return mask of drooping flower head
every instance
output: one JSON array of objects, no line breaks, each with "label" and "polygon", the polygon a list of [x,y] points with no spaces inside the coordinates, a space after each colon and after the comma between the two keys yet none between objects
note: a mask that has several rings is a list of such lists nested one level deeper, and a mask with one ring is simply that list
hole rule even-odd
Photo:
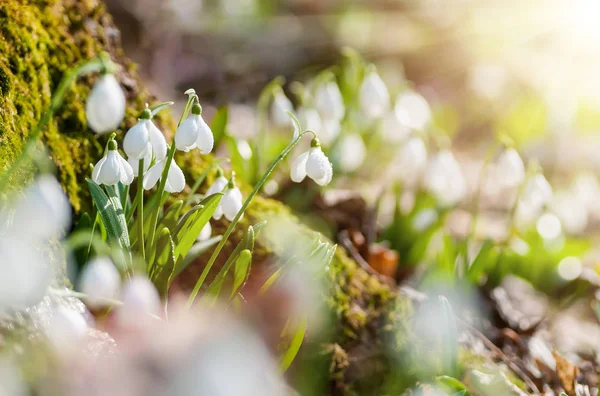
[{"label": "drooping flower head", "polygon": [[[185,177],[182,170],[176,163],[174,159],[173,159],[169,168],[164,189],[170,193],[180,193],[185,187]],[[144,189],[147,190],[153,188],[161,177],[167,160],[163,158],[163,160],[158,161],[144,174],[143,185]]]},{"label": "drooping flower head", "polygon": [[388,110],[390,106],[390,98],[388,90],[384,82],[374,69],[368,71],[364,79],[360,88],[359,96],[361,108],[367,117],[374,119],[382,117]]},{"label": "drooping flower head", "polygon": [[286,96],[279,86],[279,88],[274,94],[270,112],[272,121],[275,126],[282,128],[289,126],[291,123],[288,112],[293,112],[293,106],[290,100]]},{"label": "drooping flower head", "polygon": [[88,262],[83,271],[79,279],[78,290],[87,295],[86,301],[87,305],[93,308],[107,305],[107,299],[117,299],[121,284],[121,279],[120,275],[112,261],[106,257],[96,257]]},{"label": "drooping flower head", "polygon": [[141,114],[138,121],[126,134],[123,141],[123,148],[129,159],[134,160],[138,160],[145,157],[149,154],[153,153],[158,161],[164,159],[167,154],[167,145],[165,137],[152,121],[152,114],[149,109],[145,109]]},{"label": "drooping flower head", "polygon": [[124,117],[126,106],[126,102],[124,94],[119,84],[113,74],[107,73],[100,77],[92,89],[87,99],[86,106],[86,117],[88,122],[88,126],[95,132],[99,134],[105,134],[113,131],[118,128]]},{"label": "drooping flower head", "polygon": [[435,155],[431,160],[425,172],[424,179],[424,184],[427,189],[437,200],[440,205],[444,207],[450,207],[455,205],[465,198],[467,191],[466,181],[457,160],[449,150],[442,150]]},{"label": "drooping flower head", "polygon": [[323,121],[334,121],[338,123],[344,116],[345,112],[345,108],[342,96],[338,86],[335,81],[330,81],[320,85],[316,88],[314,101],[316,109],[319,113]]},{"label": "drooping flower head", "polygon": [[133,170],[129,163],[123,158],[117,150],[117,144],[114,138],[109,141],[107,149],[102,159],[97,162],[92,173],[92,179],[95,183],[112,186],[117,184],[120,182],[124,185],[128,185],[132,183],[134,177]]},{"label": "drooping flower head", "polygon": [[333,173],[332,164],[322,150],[319,140],[315,137],[311,142],[311,148],[296,158],[291,167],[291,178],[293,182],[300,183],[308,176],[318,184],[322,186],[329,184],[331,181]]},{"label": "drooping flower head", "polygon": [[498,182],[502,187],[509,188],[513,188],[517,187],[523,183],[525,179],[525,167],[523,162],[517,151],[513,148],[508,148],[503,151],[498,160],[497,165],[497,176]]},{"label": "drooping flower head", "polygon": [[189,117],[181,123],[175,134],[175,144],[177,149],[181,151],[187,152],[195,148],[198,148],[202,154],[207,154],[212,151],[214,144],[214,138],[210,128],[202,117],[202,107],[197,103],[193,105],[191,113]]},{"label": "drooping flower head", "polygon": [[232,173],[231,179],[227,180],[223,175],[222,169],[218,169],[217,178],[215,181],[207,191],[205,196],[209,196],[214,194],[223,192],[224,194],[218,206],[213,215],[213,219],[218,220],[224,215],[230,221],[232,221],[243,206],[243,198],[240,190],[235,184],[235,173]]}]

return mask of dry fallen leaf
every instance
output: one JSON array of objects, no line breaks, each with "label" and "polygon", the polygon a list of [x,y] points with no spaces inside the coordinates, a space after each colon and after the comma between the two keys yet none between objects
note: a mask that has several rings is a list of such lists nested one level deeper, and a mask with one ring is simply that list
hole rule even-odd
[{"label": "dry fallen leaf", "polygon": [[556,373],[561,385],[565,392],[569,396],[576,396],[576,379],[579,372],[578,368],[554,351],[553,350],[553,355],[555,359],[556,363]]}]

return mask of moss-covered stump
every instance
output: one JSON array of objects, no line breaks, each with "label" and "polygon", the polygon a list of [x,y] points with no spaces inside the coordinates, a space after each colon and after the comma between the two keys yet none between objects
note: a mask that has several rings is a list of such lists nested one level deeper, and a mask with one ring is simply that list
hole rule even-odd
[{"label": "moss-covered stump", "polygon": [[[128,105],[127,116],[121,127],[123,131],[135,123],[137,114],[146,102],[152,103],[154,99],[143,86],[136,72],[136,67],[125,55],[120,45],[119,33],[100,0],[0,0],[0,106],[0,171],[11,165],[22,149],[28,133],[48,107],[51,96],[65,72],[79,62],[107,51],[115,62],[122,66],[116,77],[125,89]],[[336,351],[346,353],[368,343],[381,344],[378,334],[390,313],[386,308],[395,295],[388,287],[361,269],[340,250],[332,263],[330,274],[332,285],[329,302],[337,320]],[[43,133],[43,140],[56,167],[58,177],[68,195],[75,212],[79,213],[90,209],[91,202],[84,179],[89,175],[89,164],[97,161],[101,155],[105,137],[98,140],[87,127],[84,110],[86,97],[96,77],[91,76],[80,80],[67,94],[63,105]],[[247,223],[262,218],[269,212],[289,213],[280,202],[258,198],[249,209]],[[191,179],[202,171],[204,161],[196,154],[177,159]],[[337,353],[332,366],[334,377],[334,389],[347,389],[352,380],[344,375],[345,366],[340,361]],[[24,169],[14,174],[11,184],[17,188],[24,185],[32,176],[31,169]],[[174,122],[168,112],[162,112],[157,123],[166,134],[173,133]],[[191,267],[192,273],[202,266],[200,261]],[[239,240],[239,235],[233,235],[230,245]],[[270,254],[268,246],[262,248],[264,256]],[[190,279],[195,280],[194,274],[189,274]]]}]

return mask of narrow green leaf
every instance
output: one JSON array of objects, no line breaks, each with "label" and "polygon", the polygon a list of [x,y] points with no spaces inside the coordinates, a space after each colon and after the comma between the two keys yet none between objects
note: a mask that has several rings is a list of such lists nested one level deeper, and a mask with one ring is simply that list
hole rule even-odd
[{"label": "narrow green leaf", "polygon": [[164,227],[158,236],[156,244],[156,257],[155,264],[152,266],[150,276],[157,289],[162,297],[166,297],[175,271],[174,244],[168,228]]},{"label": "narrow green leaf", "polygon": [[180,257],[177,262],[176,267],[175,276],[182,272],[187,266],[197,258],[204,253],[209,249],[214,246],[222,239],[221,235],[210,238],[205,241],[198,242],[194,244],[188,253],[185,257]]},{"label": "narrow green leaf", "polygon": [[222,195],[221,193],[210,196],[204,199],[201,203],[202,208],[197,210],[191,215],[185,218],[184,222],[177,225],[177,231],[174,235],[175,245],[175,260],[178,261],[180,257],[185,257],[197,239],[201,231],[213,215],[221,199]]},{"label": "narrow green leaf", "polygon": [[150,110],[153,118],[158,112],[159,112],[162,110],[171,106],[175,104],[174,103],[173,101],[166,101],[168,102],[163,102],[151,107],[150,106]]},{"label": "narrow green leaf", "polygon": [[234,280],[231,294],[231,298],[235,296],[242,285],[247,281],[250,271],[252,259],[252,255],[251,250],[245,249],[239,255],[235,262],[234,269]]},{"label": "narrow green leaf", "polygon": [[106,229],[109,238],[117,242],[119,246],[123,248],[129,253],[130,242],[124,213],[119,200],[113,188],[108,188],[109,197],[102,189],[102,188],[90,179],[86,179],[92,197],[100,215],[102,222]]},{"label": "narrow green leaf", "polygon": [[294,334],[286,351],[283,355],[280,361],[280,369],[284,372],[289,368],[297,355],[303,342],[306,333],[307,327],[307,320],[304,316],[300,321],[299,325]]},{"label": "narrow green leaf", "polygon": [[183,200],[178,200],[169,207],[159,223],[159,229],[162,227],[166,227],[170,229],[175,229],[182,210],[184,204]]},{"label": "narrow green leaf", "polygon": [[[287,113],[291,120],[294,128],[292,141],[296,140],[299,136],[302,131],[302,127],[299,121],[295,115],[291,112],[287,110]],[[318,131],[313,131],[316,132]]]},{"label": "narrow green leaf", "polygon": [[497,254],[496,253],[494,243],[490,240],[486,240],[483,244],[477,255],[470,266],[467,270],[467,277],[471,283],[477,284],[482,275],[486,272],[486,269],[495,266]]}]

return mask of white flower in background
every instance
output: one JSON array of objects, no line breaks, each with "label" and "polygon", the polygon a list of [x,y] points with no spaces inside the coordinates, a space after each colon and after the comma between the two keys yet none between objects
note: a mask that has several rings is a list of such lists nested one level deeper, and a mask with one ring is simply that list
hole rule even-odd
[{"label": "white flower in background", "polygon": [[552,192],[552,188],[542,173],[537,173],[536,175],[529,179],[523,191],[520,199],[524,205],[528,205],[532,209],[539,210],[551,200],[553,194]]},{"label": "white flower in background", "polygon": [[551,213],[546,213],[538,218],[536,225],[536,229],[540,235],[544,240],[551,241],[556,241],[562,234],[562,225],[559,218],[555,215]]},{"label": "white flower in background", "polygon": [[89,327],[87,322],[83,315],[73,309],[60,305],[54,307],[52,317],[45,329],[47,337],[54,347],[59,351],[66,349],[74,350],[78,342],[84,338],[88,332]]},{"label": "white flower in background", "polygon": [[147,314],[158,315],[161,310],[161,304],[160,297],[157,290],[151,281],[147,278],[142,276],[136,275],[126,282],[121,292],[121,299],[123,306],[119,307],[118,316],[122,323],[126,323],[135,324],[137,320],[144,318]]},{"label": "white flower in background", "polygon": [[118,184],[120,182],[124,185],[128,185],[132,183],[134,176],[133,170],[129,163],[121,156],[117,150],[117,145],[116,141],[112,140],[108,144],[108,149],[103,158],[98,161],[95,166],[92,175],[92,180],[96,183],[110,186]]},{"label": "white flower in background", "polygon": [[[49,259],[40,253],[32,244],[30,240],[25,241],[14,237],[0,236],[0,312],[4,312],[26,308],[34,305],[40,302],[44,296],[49,285],[51,275]],[[33,232],[37,225],[35,221],[27,224]],[[23,221],[21,218],[16,220]]]},{"label": "white flower in background", "polygon": [[438,214],[436,210],[432,208],[427,208],[420,211],[413,217],[412,222],[412,229],[418,232],[423,232],[429,228],[438,218]]},{"label": "white flower in background", "polygon": [[367,72],[360,88],[359,96],[361,108],[365,115],[370,118],[374,119],[382,117],[388,110],[390,106],[390,99],[388,90],[385,84],[378,74],[374,70]]},{"label": "white flower in background", "polygon": [[236,147],[239,154],[244,160],[250,160],[253,154],[252,149],[248,141],[244,139],[237,139],[236,142]]},{"label": "white flower in background", "polygon": [[555,194],[554,195],[551,202],[551,210],[559,219],[567,233],[574,234],[582,234],[587,227],[589,215],[588,206],[574,193],[570,191],[562,191]]},{"label": "white flower in background", "polygon": [[367,155],[367,150],[363,139],[357,133],[351,133],[343,136],[340,140],[338,148],[339,150],[339,164],[342,171],[348,173],[356,171],[363,163]]},{"label": "white flower in background", "polygon": [[207,222],[205,226],[203,228],[198,236],[197,241],[200,242],[206,241],[211,238],[212,232],[212,228],[210,222]]},{"label": "white flower in background", "polygon": [[[232,221],[243,206],[243,198],[241,192],[237,186],[235,186],[235,178],[232,174],[232,178],[225,183],[226,190],[213,216],[214,220],[219,220],[224,215],[227,220]],[[213,195],[208,192],[215,193],[223,190],[210,191],[214,186],[215,190],[221,186],[222,182],[220,178],[219,178],[207,193],[207,195]]]},{"label": "white flower in background", "polygon": [[399,143],[404,141],[410,136],[411,130],[408,126],[408,120],[399,118],[402,117],[407,118],[407,116],[403,116],[399,115],[397,111],[391,111],[386,114],[383,120],[381,128],[382,128],[383,135],[386,141],[393,143]]},{"label": "white flower in background", "polygon": [[322,124],[321,118],[318,111],[313,108],[301,107],[298,111],[298,118],[302,126],[306,129],[311,130],[318,133],[320,131]]},{"label": "white flower in background", "polygon": [[465,198],[467,192],[467,188],[465,179],[458,162],[452,153],[447,150],[442,150],[435,155],[431,160],[425,172],[424,179],[424,184],[426,188],[437,200],[440,205],[444,207],[449,207],[455,205]]},{"label": "white flower in background", "polygon": [[89,127],[95,132],[99,134],[103,134],[111,132],[118,128],[125,115],[126,103],[124,94],[118,82],[112,74],[105,74],[98,79],[91,91],[87,99],[86,106],[86,115]]},{"label": "white flower in background", "polygon": [[600,211],[600,185],[596,176],[590,172],[585,172],[577,175],[570,188],[574,195],[576,195],[581,202],[587,207],[588,211],[596,213]]},{"label": "white flower in background", "polygon": [[15,209],[14,220],[11,230],[12,233],[25,237],[30,241],[33,237],[44,242],[51,238],[56,237],[63,233],[71,223],[71,209],[68,199],[57,180],[53,176],[47,175],[41,175],[36,180],[25,192],[23,197],[19,200]]},{"label": "white flower in background", "polygon": [[345,108],[342,96],[338,86],[333,80],[320,85],[316,88],[314,100],[316,109],[319,113],[322,120],[325,121],[334,120],[338,122],[343,118],[345,112]]},{"label": "white flower in background", "polygon": [[497,170],[496,175],[497,181],[502,188],[516,188],[524,182],[526,174],[524,163],[516,150],[512,148],[508,148],[503,151],[498,160],[497,165]]},{"label": "white flower in background", "polygon": [[332,144],[339,135],[341,130],[341,124],[339,120],[335,119],[331,119],[329,120],[324,120],[320,129],[318,132],[319,139],[324,146],[328,146]]},{"label": "white flower in background", "polygon": [[208,197],[209,196],[218,193],[223,192],[224,188],[228,185],[228,181],[223,175],[222,171],[219,169],[217,177],[213,184],[210,186],[205,195]]},{"label": "white flower in background", "polygon": [[332,179],[333,172],[331,163],[322,150],[318,139],[316,138],[312,140],[310,149],[299,156],[294,161],[291,166],[291,179],[293,182],[300,183],[308,176],[318,184],[322,186],[329,184]]},{"label": "white flower in background", "polygon": [[[132,168],[134,176],[137,177],[139,176],[139,163],[140,159],[135,159],[131,157],[130,156],[127,160],[127,161],[130,165]],[[152,162],[152,154],[151,150],[148,150],[147,154],[143,157],[144,162],[143,163],[143,173],[144,175],[149,168]]]},{"label": "white flower in background", "polygon": [[[165,186],[165,191],[172,193],[180,193],[185,187],[185,177],[180,167],[176,163],[173,158],[169,169]],[[153,188],[161,177],[166,163],[166,159],[159,161],[148,170],[144,176],[143,182],[143,186],[146,191]]]},{"label": "white flower in background", "polygon": [[419,178],[427,166],[427,148],[422,138],[414,137],[409,139],[406,143],[402,145],[394,162],[394,170],[396,170],[401,180],[406,181],[415,180]]},{"label": "white flower in background", "polygon": [[192,112],[188,118],[181,123],[175,134],[175,144],[177,149],[181,151],[187,152],[197,147],[203,155],[211,152],[214,146],[214,137],[210,128],[202,117],[202,107],[198,104],[194,104],[192,108]]},{"label": "white flower in background", "polygon": [[291,102],[285,95],[280,88],[274,95],[273,100],[271,106],[271,119],[276,127],[286,127],[291,125],[291,120],[287,112],[293,112],[293,107]]},{"label": "white flower in background", "polygon": [[149,152],[153,152],[157,160],[161,160],[165,158],[167,153],[167,144],[164,136],[151,120],[151,113],[149,109],[145,109],[140,116],[138,123],[128,130],[124,138],[123,143],[123,148],[128,157],[133,160],[138,160],[148,155]]},{"label": "white flower in background", "polygon": [[399,120],[403,122],[409,128],[419,131],[424,129],[429,123],[432,116],[430,107],[427,101],[419,94],[413,91],[406,91],[397,96],[394,110]]},{"label": "white flower in background", "polygon": [[121,278],[119,273],[112,261],[106,257],[96,257],[89,261],[83,270],[78,283],[78,290],[87,295],[85,301],[88,306],[95,308],[105,306],[110,304],[105,300],[115,300],[118,296],[121,284]]}]

